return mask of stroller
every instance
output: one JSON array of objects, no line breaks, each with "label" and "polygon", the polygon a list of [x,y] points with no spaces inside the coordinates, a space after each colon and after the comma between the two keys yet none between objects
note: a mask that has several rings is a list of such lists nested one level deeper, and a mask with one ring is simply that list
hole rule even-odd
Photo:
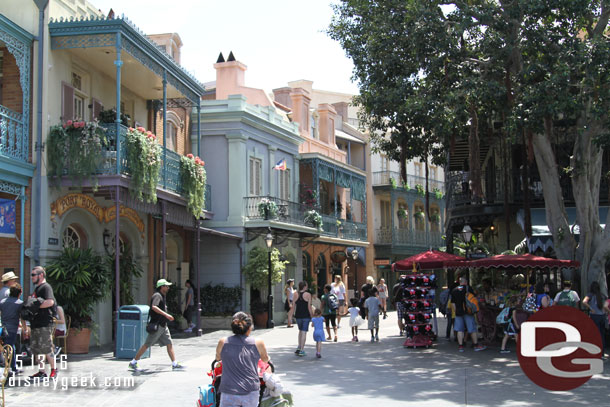
[{"label": "stroller", "polygon": [[[272,363],[266,363],[259,359],[258,364],[258,372],[260,383],[259,407],[281,407],[293,405],[290,393],[283,393],[280,381],[274,374],[275,368]],[[212,379],[212,384],[205,389],[201,387],[199,389],[199,399],[197,403],[197,407],[217,407],[220,405],[221,395],[219,389],[222,377],[222,363],[214,359],[211,365],[211,369],[208,374]],[[280,394],[274,395],[277,390]],[[214,395],[211,398],[210,393]],[[269,387],[266,382],[269,382]]]}]

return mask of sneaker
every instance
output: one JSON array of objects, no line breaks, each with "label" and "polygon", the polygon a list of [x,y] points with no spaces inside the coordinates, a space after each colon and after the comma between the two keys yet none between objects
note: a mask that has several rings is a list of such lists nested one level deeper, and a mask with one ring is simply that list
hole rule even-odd
[{"label": "sneaker", "polygon": [[50,378],[52,379],[57,377],[58,372],[57,369],[51,369],[51,371],[49,377]]},{"label": "sneaker", "polygon": [[192,333],[192,328],[188,328],[183,331],[185,333]]},{"label": "sneaker", "polygon": [[297,356],[302,357],[306,356],[306,354],[303,350],[299,350],[299,352],[298,352]]},{"label": "sneaker", "polygon": [[335,336],[333,341],[335,342],[339,341],[338,340],[337,336]]},{"label": "sneaker", "polygon": [[379,337],[377,334],[375,337],[375,341],[378,342],[379,342]]},{"label": "sneaker", "polygon": [[474,351],[482,351],[486,349],[487,349],[487,347],[483,345],[479,344],[478,343],[475,347],[474,345]]},{"label": "sneaker", "polygon": [[403,336],[403,331],[401,330],[400,329],[399,336]]},{"label": "sneaker", "polygon": [[294,355],[298,355],[300,353],[300,349],[297,348],[294,353],[296,354]]},{"label": "sneaker", "polygon": [[359,342],[359,341],[358,337],[355,337],[355,342]]},{"label": "sneaker", "polygon": [[48,375],[44,372],[39,371],[39,372],[36,373],[28,377],[31,379],[40,378],[46,378],[47,376]]},{"label": "sneaker", "polygon": [[174,364],[176,365],[172,364],[172,370],[184,370],[185,368],[186,367],[182,365],[179,363]]},{"label": "sneaker", "polygon": [[339,325],[337,325],[337,329],[340,329],[342,327]]},{"label": "sneaker", "polygon": [[385,320],[387,317],[388,316],[384,314],[383,319]]},{"label": "sneaker", "polygon": [[130,362],[128,368],[133,371],[140,371],[141,369],[139,367],[137,361],[135,364]]},{"label": "sneaker", "polygon": [[511,351],[507,349],[501,349],[499,352],[499,353],[503,354],[507,354],[512,352]]},{"label": "sneaker", "polygon": [[460,352],[464,352],[464,347],[463,345],[459,345],[458,347],[458,351]]},{"label": "sneaker", "polygon": [[327,341],[331,341],[332,340],[331,336],[328,336],[326,339]]},{"label": "sneaker", "polygon": [[191,330],[195,328],[196,326],[196,324],[192,323],[189,325],[189,327]]},{"label": "sneaker", "polygon": [[316,353],[316,358],[321,358],[321,354],[320,353]]},{"label": "sneaker", "polygon": [[354,342],[356,342],[356,337],[352,337],[351,341]]}]

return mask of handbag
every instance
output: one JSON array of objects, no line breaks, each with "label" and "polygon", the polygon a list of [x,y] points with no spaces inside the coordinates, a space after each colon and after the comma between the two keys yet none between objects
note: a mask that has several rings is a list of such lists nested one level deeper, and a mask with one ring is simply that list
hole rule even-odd
[{"label": "handbag", "polygon": [[157,323],[149,322],[146,327],[146,331],[150,334],[155,333],[157,332],[159,328],[159,324]]}]

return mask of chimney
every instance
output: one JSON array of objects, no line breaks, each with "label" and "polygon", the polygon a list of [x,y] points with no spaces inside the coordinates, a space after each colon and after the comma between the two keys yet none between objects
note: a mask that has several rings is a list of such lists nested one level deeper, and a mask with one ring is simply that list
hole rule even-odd
[{"label": "chimney", "polygon": [[319,124],[319,131],[320,141],[327,143],[332,146],[336,145],[335,144],[335,122],[337,118],[337,114],[335,110],[332,105],[328,104],[318,104]]},{"label": "chimney", "polygon": [[347,122],[348,120],[348,103],[344,102],[333,103],[332,105],[336,111],[337,115],[341,116],[343,122]]},{"label": "chimney", "polygon": [[287,107],[292,108],[292,101],[290,95],[290,94],[292,90],[290,87],[285,87],[281,88],[273,89],[274,99],[277,102]]},{"label": "chimney", "polygon": [[180,37],[177,33],[168,33],[164,34],[156,34],[148,35],[149,38],[158,45],[180,65],[180,58],[181,48],[183,44]]},{"label": "chimney", "polygon": [[299,128],[301,135],[309,134],[309,107],[311,99],[309,96],[309,92],[301,88],[293,88],[290,94],[292,113],[292,118],[293,122],[299,123]]},{"label": "chimney", "polygon": [[[227,99],[229,95],[243,93],[238,88],[245,86],[245,71],[248,69],[246,65],[236,60],[215,63],[214,67],[216,70],[216,99],[218,100]],[[232,51],[229,59],[233,59]]]}]

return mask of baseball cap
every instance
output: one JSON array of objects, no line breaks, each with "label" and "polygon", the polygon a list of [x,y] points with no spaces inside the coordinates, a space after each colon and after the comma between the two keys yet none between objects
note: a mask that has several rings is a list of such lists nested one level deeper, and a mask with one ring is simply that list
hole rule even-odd
[{"label": "baseball cap", "polygon": [[159,279],[156,284],[156,288],[159,288],[163,286],[170,286],[173,284],[164,279]]}]

